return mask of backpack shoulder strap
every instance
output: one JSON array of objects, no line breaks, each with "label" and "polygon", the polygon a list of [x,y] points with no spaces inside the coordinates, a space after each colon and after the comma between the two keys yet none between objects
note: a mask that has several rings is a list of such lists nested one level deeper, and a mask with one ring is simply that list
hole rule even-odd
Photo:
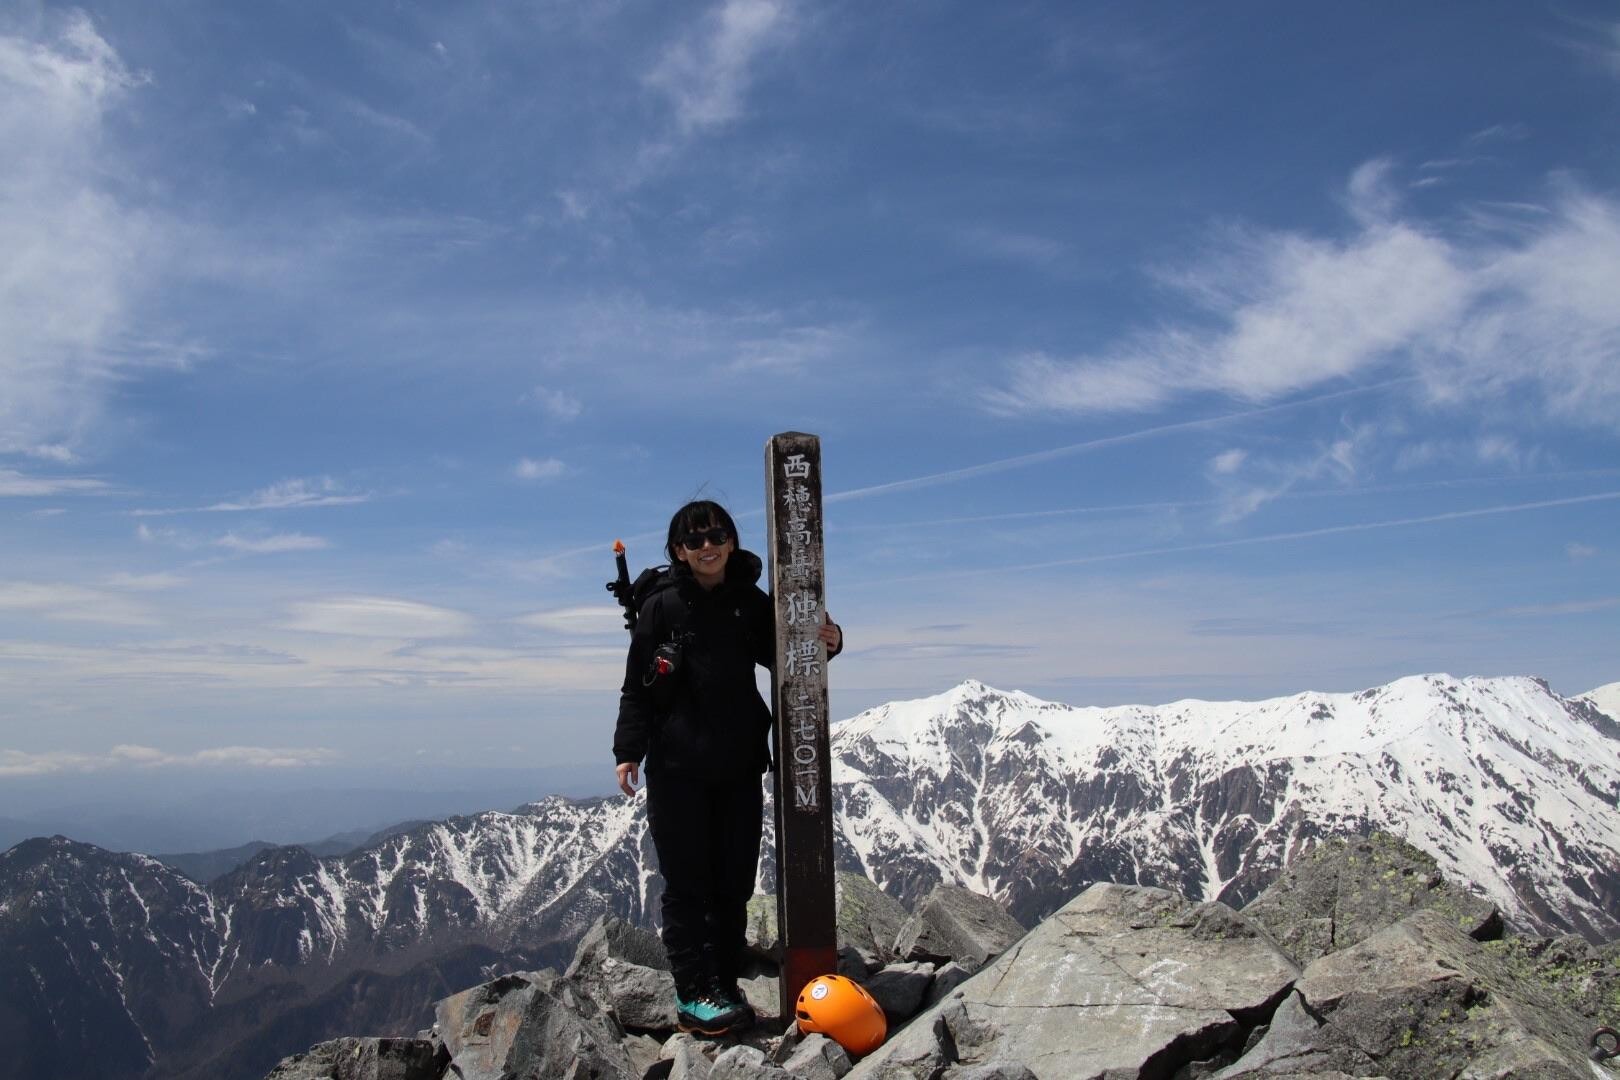
[{"label": "backpack shoulder strap", "polygon": [[668,566],[661,565],[644,569],[637,577],[631,587],[631,598],[639,617],[648,611],[650,605],[661,600],[665,608],[665,621],[670,630],[677,633],[685,629],[688,614],[687,606],[682,600],[676,587],[676,582]]}]

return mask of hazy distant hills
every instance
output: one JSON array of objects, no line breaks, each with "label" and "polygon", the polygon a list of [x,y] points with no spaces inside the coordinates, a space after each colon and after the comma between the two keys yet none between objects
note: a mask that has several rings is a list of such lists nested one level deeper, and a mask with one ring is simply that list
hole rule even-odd
[{"label": "hazy distant hills", "polygon": [[556,766],[516,769],[497,762],[438,768],[419,766],[399,770],[360,762],[305,770],[195,771],[172,769],[107,770],[6,777],[0,788],[0,849],[25,838],[61,834],[114,851],[205,852],[234,848],[252,839],[284,844],[349,833],[366,835],[399,821],[436,819],[498,807],[518,806],[547,793],[586,797],[615,791],[610,767],[593,770]]},{"label": "hazy distant hills", "polygon": [[[244,865],[261,852],[279,846],[263,841],[251,841],[238,847],[205,852],[154,855],[157,860],[179,871],[196,882],[207,883]],[[316,856],[335,856],[378,843],[389,837],[410,831],[428,822],[411,820],[380,830],[359,830],[338,834],[318,842],[294,845]]]},{"label": "hazy distant hills", "polygon": [[[1030,924],[1095,880],[1167,885],[1195,898],[1251,899],[1289,856],[1325,836],[1384,828],[1432,853],[1448,877],[1475,882],[1521,927],[1608,938],[1620,933],[1620,723],[1586,698],[1562,699],[1534,678],[1464,679],[1428,674],[1353,694],[1310,693],[1255,703],[1182,701],[1158,707],[1072,708],[970,681],[936,697],[881,706],[834,726],[838,860],[909,902],[945,880],[999,896]],[[642,800],[554,798],[508,813],[488,812],[429,823],[325,859],[300,848],[268,848],[205,887],[155,860],[58,839],[28,841],[0,857],[0,1035],[24,1053],[12,1062],[20,1075],[136,1077],[157,1060],[164,1077],[260,1077],[279,1056],[344,1032],[408,1032],[425,1025],[424,1004],[496,970],[555,962],[599,913],[648,921],[658,895]]]}]

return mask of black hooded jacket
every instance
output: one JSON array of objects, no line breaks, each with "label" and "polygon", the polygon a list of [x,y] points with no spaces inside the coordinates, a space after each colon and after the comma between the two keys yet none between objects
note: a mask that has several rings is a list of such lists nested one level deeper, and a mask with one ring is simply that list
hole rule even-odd
[{"label": "black hooded jacket", "polygon": [[[775,657],[773,604],[758,584],[763,564],[755,554],[737,549],[728,560],[725,579],[711,591],[701,588],[683,562],[667,571],[667,584],[643,600],[631,641],[614,740],[615,763],[638,763],[645,757],[648,772],[682,772],[713,779],[739,779],[760,774],[768,767],[771,714],[755,683],[755,665],[772,667]],[[672,674],[645,681],[659,645],[682,637],[679,668]]]}]

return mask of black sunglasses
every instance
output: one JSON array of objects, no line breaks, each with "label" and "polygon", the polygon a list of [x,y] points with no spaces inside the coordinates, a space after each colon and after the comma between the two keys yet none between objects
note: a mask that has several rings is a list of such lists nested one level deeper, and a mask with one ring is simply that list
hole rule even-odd
[{"label": "black sunglasses", "polygon": [[723,545],[731,536],[730,532],[723,527],[715,527],[705,530],[695,531],[680,538],[681,546],[690,551],[697,551],[704,546],[705,541],[716,547]]}]

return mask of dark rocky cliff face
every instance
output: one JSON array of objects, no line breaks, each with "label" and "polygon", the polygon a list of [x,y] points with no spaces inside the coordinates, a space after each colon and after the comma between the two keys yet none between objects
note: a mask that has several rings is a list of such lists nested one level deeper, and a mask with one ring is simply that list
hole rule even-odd
[{"label": "dark rocky cliff face", "polygon": [[58,837],[27,840],[0,855],[0,936],[6,963],[0,966],[0,1037],[21,1056],[12,1060],[18,1075],[61,1076],[65,1079],[141,1077],[192,1018],[208,1010],[224,939],[222,921],[206,891],[146,856],[114,854]]}]

